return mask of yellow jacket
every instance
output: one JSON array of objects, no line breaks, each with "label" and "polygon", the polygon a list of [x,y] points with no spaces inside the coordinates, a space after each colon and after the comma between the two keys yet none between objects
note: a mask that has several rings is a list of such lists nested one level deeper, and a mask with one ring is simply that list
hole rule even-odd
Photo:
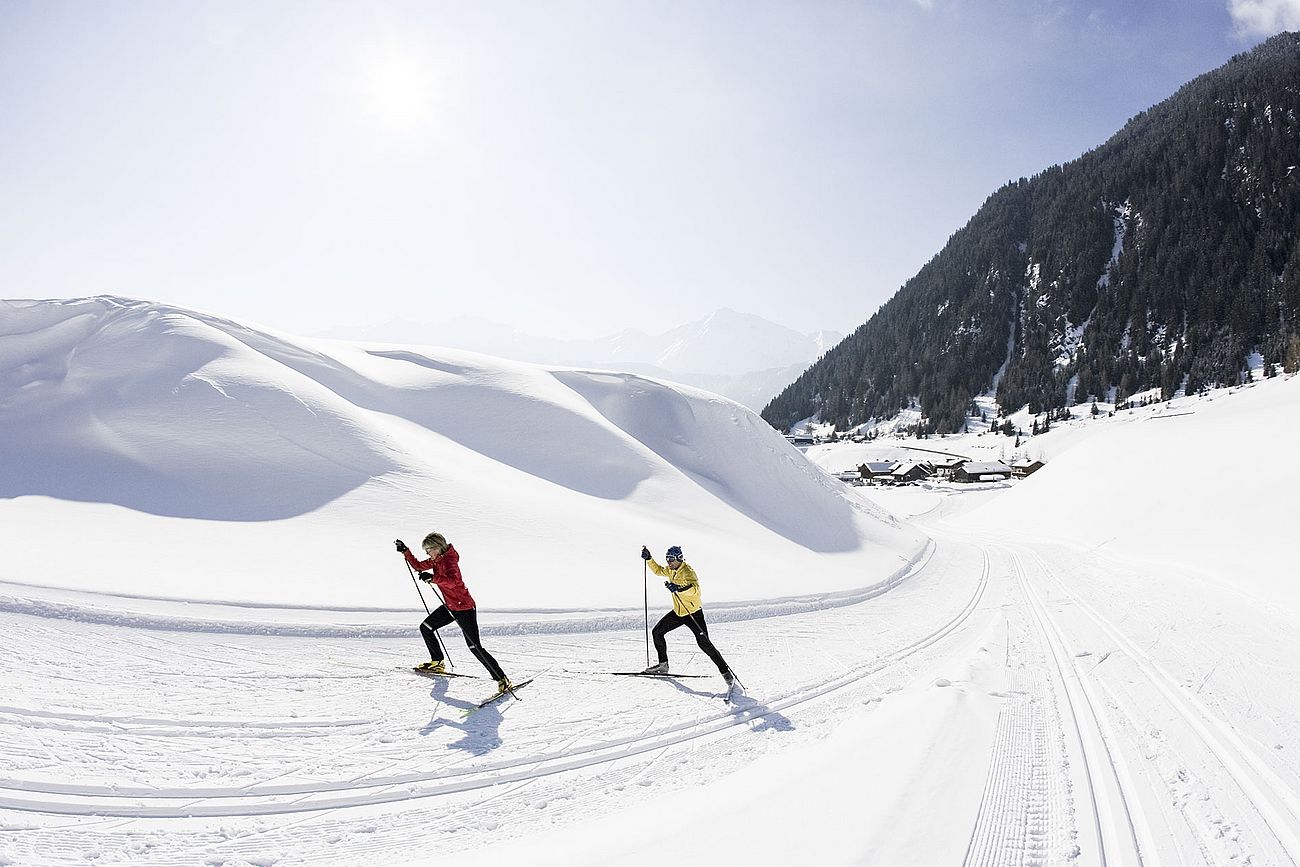
[{"label": "yellow jacket", "polygon": [[660,566],[654,559],[647,561],[650,570],[658,576],[665,577],[672,583],[686,586],[687,589],[673,593],[673,611],[679,616],[684,617],[703,608],[698,577],[690,565],[683,563],[676,569]]}]

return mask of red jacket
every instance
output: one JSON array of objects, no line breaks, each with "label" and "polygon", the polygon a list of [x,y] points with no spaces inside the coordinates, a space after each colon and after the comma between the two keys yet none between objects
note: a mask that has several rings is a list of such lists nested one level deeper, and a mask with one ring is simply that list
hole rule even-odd
[{"label": "red jacket", "polygon": [[449,546],[438,559],[417,560],[408,548],[404,553],[407,562],[416,570],[430,573],[433,581],[442,592],[447,608],[453,611],[462,611],[476,608],[475,603],[463,581],[459,566],[459,555],[453,546]]}]

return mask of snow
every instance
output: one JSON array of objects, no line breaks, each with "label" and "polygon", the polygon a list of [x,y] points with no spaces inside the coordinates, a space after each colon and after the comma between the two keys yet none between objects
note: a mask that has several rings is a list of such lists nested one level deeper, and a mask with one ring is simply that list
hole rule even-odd
[{"label": "snow", "polygon": [[[922,850],[936,863],[960,863],[967,843],[955,835],[939,842],[929,838],[932,825],[972,826],[987,767],[979,754],[992,735],[991,697],[981,692],[937,686],[900,695],[893,702],[868,704],[861,713],[824,738],[801,749],[765,756],[715,784],[645,800],[634,810],[612,816],[597,833],[564,828],[490,851],[508,862],[542,865],[577,863],[662,864],[666,819],[670,827],[682,822],[684,835],[698,828],[683,844],[693,864],[724,863],[735,860],[774,864],[908,863]],[[798,833],[795,829],[859,829],[866,833]],[[863,828],[863,816],[876,817]],[[769,833],[780,828],[791,829],[789,833]]]},{"label": "snow", "polygon": [[[711,599],[744,599],[774,595],[781,582],[764,567],[772,556],[812,575],[807,591],[856,588],[865,574],[901,569],[921,547],[919,534],[891,526],[816,470],[752,412],[711,394],[636,376],[506,362],[465,352],[291,338],[196,312],[119,299],[91,299],[52,304],[9,302],[4,312],[0,363],[6,371],[0,431],[10,446],[0,460],[0,522],[28,542],[9,556],[0,577],[61,587],[85,587],[84,574],[48,568],[51,551],[94,552],[94,587],[109,593],[282,605],[301,603],[389,608],[410,602],[404,568],[389,555],[392,537],[405,535],[413,545],[435,527],[456,544],[493,609],[625,606],[639,583],[638,564],[626,565],[626,552],[657,538],[656,549],[679,543],[713,574]],[[626,581],[611,580],[620,561]]]},{"label": "snow", "polygon": [[[1292,568],[1284,566],[1294,558],[1289,536],[1294,526],[1294,512],[1283,503],[1300,485],[1300,473],[1291,457],[1300,420],[1300,378],[1273,383],[1263,383],[1195,398],[1180,398],[1135,414],[1121,414],[1050,462],[1051,474],[1031,476],[1024,484],[967,517],[972,526],[992,528],[1014,526],[1022,533],[1062,539],[1097,550],[1195,569],[1208,579],[1224,581],[1271,604],[1286,604],[1300,612],[1300,590]],[[1158,478],[1160,484],[1139,486],[1131,495],[1120,495],[1141,478]],[[1114,488],[1093,481],[1099,468],[1103,467]]]},{"label": "snow", "polygon": [[[0,635],[0,864],[420,864],[460,857],[533,864],[751,863],[756,864],[1300,864],[1300,607],[1288,545],[1299,471],[1286,457],[1300,417],[1300,379],[1288,377],[1062,422],[1021,444],[995,433],[820,445],[801,453],[744,408],[709,393],[625,373],[521,364],[439,347],[308,340],[153,302],[103,298],[0,302]],[[453,539],[480,609],[485,644],[515,678],[537,677],[518,697],[466,714],[491,688],[454,628],[446,636],[454,667],[479,679],[424,679],[404,669],[423,658],[415,627],[425,613],[391,540],[414,542],[434,528]],[[681,544],[701,577],[711,636],[746,687],[728,702],[719,676],[683,629],[668,636],[672,670],[703,677],[662,681],[606,675],[646,664],[644,622],[671,602],[637,563],[640,544]],[[1025,481],[850,488],[832,474],[868,461],[914,461],[947,453],[982,463],[1041,457],[1047,465]]]}]

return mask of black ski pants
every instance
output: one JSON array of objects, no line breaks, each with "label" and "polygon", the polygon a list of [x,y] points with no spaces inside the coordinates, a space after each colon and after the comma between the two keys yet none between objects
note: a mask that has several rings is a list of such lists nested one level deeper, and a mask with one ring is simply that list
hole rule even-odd
[{"label": "black ski pants", "polygon": [[667,662],[666,633],[685,625],[692,631],[700,648],[713,662],[721,673],[727,673],[729,669],[722,656],[709,638],[703,609],[682,617],[671,610],[653,627],[652,638],[659,662]]},{"label": "black ski pants", "polygon": [[481,646],[476,611],[472,608],[452,613],[445,605],[441,605],[431,613],[420,625],[420,632],[427,645],[432,661],[442,661],[444,657],[443,651],[436,630],[455,622],[461,629],[467,645],[472,654],[477,658],[494,680],[502,680],[505,675],[494,657]]}]

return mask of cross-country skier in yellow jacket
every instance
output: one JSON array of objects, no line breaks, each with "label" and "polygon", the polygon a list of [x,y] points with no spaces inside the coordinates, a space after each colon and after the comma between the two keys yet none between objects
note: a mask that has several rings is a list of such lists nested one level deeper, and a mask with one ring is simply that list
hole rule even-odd
[{"label": "cross-country skier in yellow jacket", "polygon": [[682,548],[673,545],[666,552],[666,567],[658,564],[644,545],[640,554],[651,571],[658,576],[667,578],[664,585],[673,595],[673,610],[665,615],[652,630],[652,637],[659,663],[646,669],[643,674],[666,674],[670,671],[667,659],[666,634],[684,624],[692,631],[700,648],[714,662],[728,686],[732,685],[734,678],[727,664],[708,636],[698,578],[693,568],[684,562]]}]

